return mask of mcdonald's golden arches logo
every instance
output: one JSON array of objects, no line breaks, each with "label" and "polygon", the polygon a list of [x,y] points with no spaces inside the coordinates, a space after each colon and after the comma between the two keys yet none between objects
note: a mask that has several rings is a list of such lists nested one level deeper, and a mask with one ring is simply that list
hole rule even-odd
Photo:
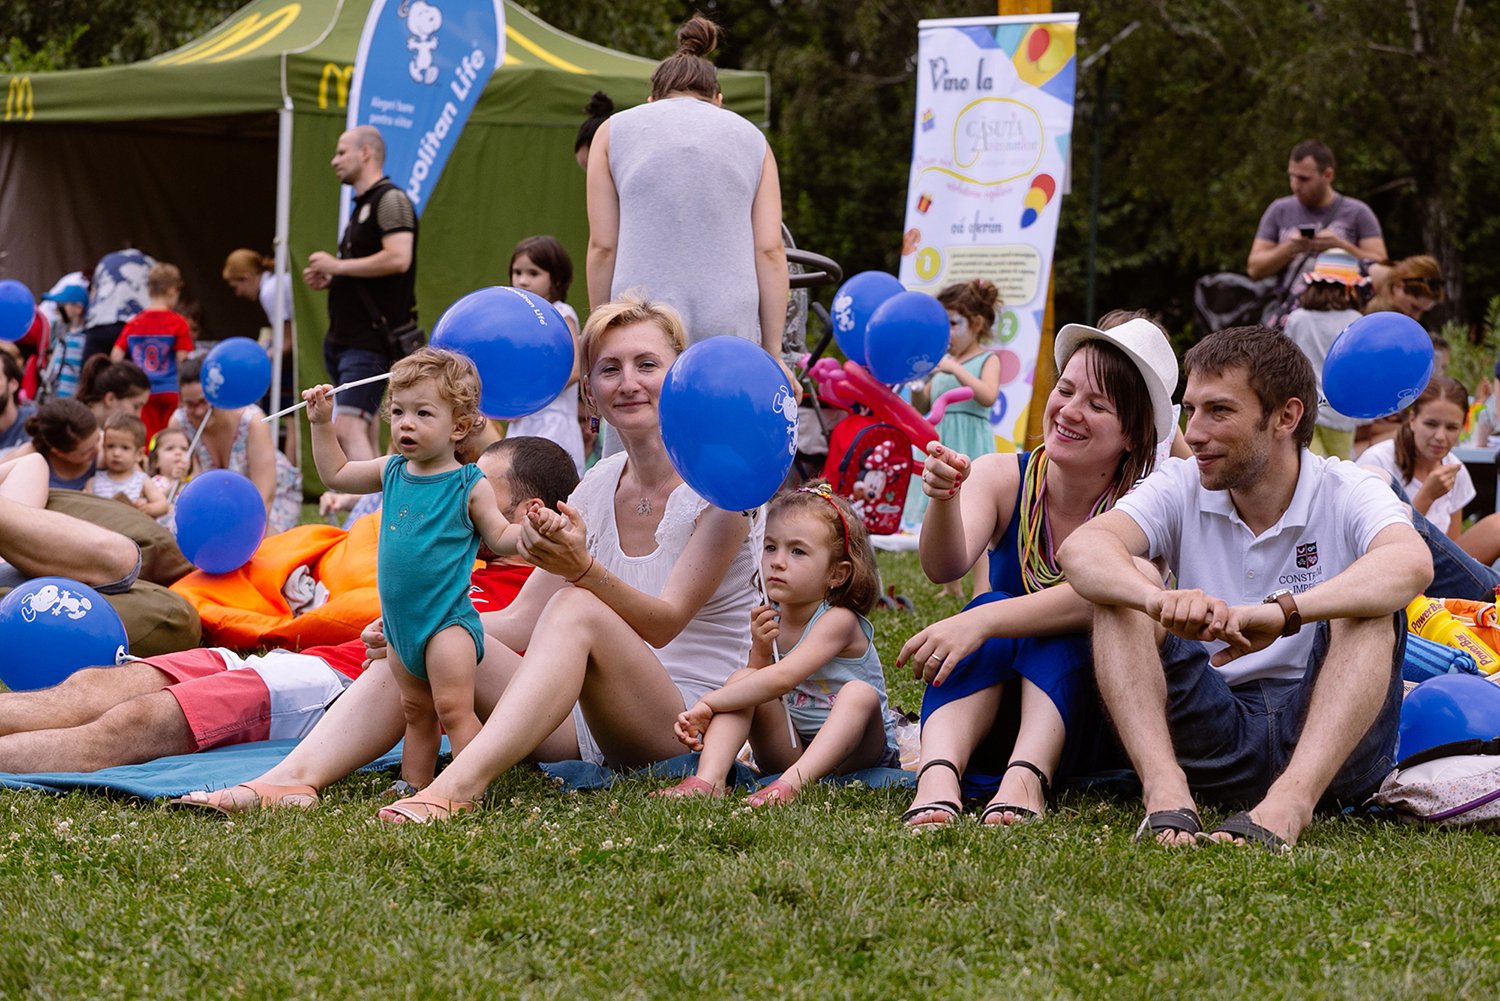
[{"label": "mcdonald's golden arches logo", "polygon": [[286,4],[266,15],[254,12],[211,33],[207,36],[158,60],[160,65],[180,65],[200,62],[219,63],[242,56],[259,49],[281,34],[296,21],[303,7],[296,2]]},{"label": "mcdonald's golden arches logo", "polygon": [[324,64],[318,88],[318,107],[325,110],[328,106],[328,90],[331,78],[335,84],[335,95],[338,107],[346,107],[354,69],[352,64],[341,66],[332,62]]},{"label": "mcdonald's golden arches logo", "polygon": [[30,76],[12,76],[8,82],[4,116],[4,121],[31,121],[34,117],[34,89]]}]

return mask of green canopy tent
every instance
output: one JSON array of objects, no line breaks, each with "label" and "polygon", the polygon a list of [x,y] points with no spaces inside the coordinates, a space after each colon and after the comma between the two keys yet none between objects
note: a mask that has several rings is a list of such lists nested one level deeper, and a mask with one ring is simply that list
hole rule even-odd
[{"label": "green canopy tent", "polygon": [[[0,76],[7,98],[0,130],[0,276],[21,279],[39,295],[58,277],[128,243],[182,268],[189,298],[201,303],[204,339],[254,333],[264,322],[255,305],[232,297],[219,275],[226,254],[238,246],[276,252],[277,268],[297,275],[310,252],[336,247],[340,190],[328,163],[344,123],[354,57],[369,0],[255,0],[199,39],[146,62],[107,68]],[[559,31],[506,0],[506,60],[491,78],[423,214],[419,241],[417,305],[428,329],[448,304],[477,287],[506,283],[509,253],[519,238],[544,233],[556,235],[573,254],[577,275],[569,299],[585,305],[582,266],[587,236],[583,176],[573,163],[573,141],[589,95],[603,89],[621,109],[645,101],[655,61],[605,49]],[[326,325],[325,297],[295,281],[294,305],[299,386],[323,379],[321,344]],[[765,128],[769,78],[760,72],[722,71],[725,105]]]}]

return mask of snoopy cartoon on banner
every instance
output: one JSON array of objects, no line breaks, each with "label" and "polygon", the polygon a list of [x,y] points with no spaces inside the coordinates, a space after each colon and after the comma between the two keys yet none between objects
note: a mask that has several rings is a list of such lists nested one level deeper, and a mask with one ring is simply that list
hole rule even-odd
[{"label": "snoopy cartoon on banner", "polygon": [[438,44],[436,35],[442,24],[442,13],[438,7],[423,0],[412,0],[410,4],[403,3],[398,9],[398,14],[406,19],[407,27],[411,34],[407,41],[407,48],[415,54],[409,65],[410,76],[416,83],[429,85],[435,83],[439,74],[434,57],[434,52]]}]

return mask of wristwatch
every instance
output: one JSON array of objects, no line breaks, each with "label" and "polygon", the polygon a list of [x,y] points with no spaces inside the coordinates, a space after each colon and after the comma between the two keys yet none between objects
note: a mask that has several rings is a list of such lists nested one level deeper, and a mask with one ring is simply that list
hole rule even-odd
[{"label": "wristwatch", "polygon": [[1302,618],[1295,602],[1293,592],[1289,589],[1280,589],[1264,597],[1264,604],[1278,604],[1285,615],[1285,624],[1280,635],[1287,638],[1299,632],[1302,625]]}]

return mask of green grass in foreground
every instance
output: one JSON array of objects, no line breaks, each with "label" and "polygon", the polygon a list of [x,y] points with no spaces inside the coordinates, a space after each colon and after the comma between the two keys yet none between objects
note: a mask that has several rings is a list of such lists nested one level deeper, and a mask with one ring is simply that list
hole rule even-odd
[{"label": "green grass in foreground", "polygon": [[[0,998],[768,997],[1493,998],[1500,987],[1500,870],[1493,836],[1337,820],[1316,822],[1289,860],[1243,849],[1170,850],[1129,844],[1140,813],[1134,805],[1069,795],[1042,824],[999,833],[967,823],[919,838],[902,832],[897,817],[908,801],[904,792],[819,788],[779,811],[751,812],[733,802],[660,803],[647,798],[652,782],[626,782],[607,792],[563,795],[525,768],[496,781],[492,808],[437,828],[384,828],[371,820],[385,776],[360,775],[334,787],[318,811],[234,819],[79,795],[0,794]],[[918,617],[879,613],[876,627],[887,664],[914,626],[959,607],[919,578],[914,556],[882,557],[888,580],[917,601]],[[917,688],[893,677],[893,701],[915,707]]]}]

